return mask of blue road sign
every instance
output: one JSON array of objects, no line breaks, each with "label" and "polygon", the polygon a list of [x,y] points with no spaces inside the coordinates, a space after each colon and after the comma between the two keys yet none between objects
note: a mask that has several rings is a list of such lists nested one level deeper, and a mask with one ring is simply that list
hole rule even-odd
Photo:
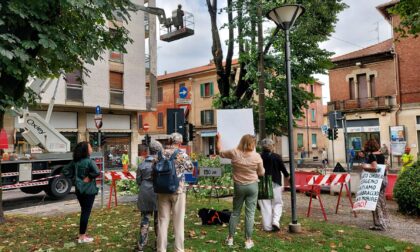
[{"label": "blue road sign", "polygon": [[179,93],[179,97],[183,99],[185,99],[187,97],[188,93],[188,89],[184,86],[182,87],[180,87]]},{"label": "blue road sign", "polygon": [[98,105],[97,107],[96,105],[95,114],[100,115],[98,114],[102,114],[101,109],[102,108]]}]

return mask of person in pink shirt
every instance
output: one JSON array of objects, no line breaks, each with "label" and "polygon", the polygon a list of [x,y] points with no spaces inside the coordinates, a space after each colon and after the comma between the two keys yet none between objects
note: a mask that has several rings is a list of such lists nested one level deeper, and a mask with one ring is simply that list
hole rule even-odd
[{"label": "person in pink shirt", "polygon": [[245,202],[245,249],[251,249],[254,245],[252,238],[255,211],[257,203],[258,193],[258,176],[264,176],[264,171],[263,162],[261,156],[255,151],[256,143],[255,136],[247,134],[242,137],[238,145],[235,149],[227,150],[222,150],[222,147],[220,143],[220,135],[217,135],[216,149],[221,157],[231,159],[233,169],[232,172],[234,183],[233,210],[229,224],[229,234],[226,240],[226,244],[229,246],[233,246],[233,239],[240,216],[242,207]]}]

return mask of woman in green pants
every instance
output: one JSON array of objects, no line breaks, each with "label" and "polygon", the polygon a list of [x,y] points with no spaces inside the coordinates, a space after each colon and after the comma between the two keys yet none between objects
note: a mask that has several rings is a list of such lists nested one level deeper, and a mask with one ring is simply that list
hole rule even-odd
[{"label": "woman in green pants", "polygon": [[263,162],[260,155],[255,151],[256,141],[254,136],[247,134],[242,137],[239,144],[235,149],[227,150],[221,150],[222,148],[220,144],[220,137],[218,134],[216,148],[221,157],[231,159],[233,169],[232,172],[234,183],[233,210],[229,224],[229,234],[226,240],[228,246],[233,246],[233,237],[235,233],[237,224],[238,224],[242,207],[245,201],[245,249],[251,249],[254,245],[252,238],[255,211],[257,203],[258,191],[258,176],[263,176],[264,174]]}]

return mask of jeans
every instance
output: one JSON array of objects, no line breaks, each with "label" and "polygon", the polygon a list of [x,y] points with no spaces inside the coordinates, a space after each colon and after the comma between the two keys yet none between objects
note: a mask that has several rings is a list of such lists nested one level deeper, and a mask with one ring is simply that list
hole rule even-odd
[{"label": "jeans", "polygon": [[229,226],[229,236],[233,237],[235,233],[237,224],[238,224],[242,207],[245,201],[245,235],[246,239],[251,239],[252,235],[254,223],[254,218],[258,195],[258,182],[255,183],[244,185],[234,183],[233,211],[230,219]]},{"label": "jeans", "polygon": [[87,228],[89,219],[93,205],[95,198],[96,195],[91,195],[81,194],[77,192],[76,191],[76,195],[80,205],[81,209],[80,221],[79,232],[82,235],[86,233]]}]

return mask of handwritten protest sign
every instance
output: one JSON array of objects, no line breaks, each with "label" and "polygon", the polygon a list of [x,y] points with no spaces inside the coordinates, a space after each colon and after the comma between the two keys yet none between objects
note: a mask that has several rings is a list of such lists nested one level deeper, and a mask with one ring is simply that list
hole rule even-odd
[{"label": "handwritten protest sign", "polygon": [[370,172],[362,171],[359,189],[356,195],[356,201],[353,206],[353,211],[360,210],[364,210],[373,211],[376,209],[376,205],[378,200],[380,190],[383,179],[386,166],[377,164],[377,172]]}]

